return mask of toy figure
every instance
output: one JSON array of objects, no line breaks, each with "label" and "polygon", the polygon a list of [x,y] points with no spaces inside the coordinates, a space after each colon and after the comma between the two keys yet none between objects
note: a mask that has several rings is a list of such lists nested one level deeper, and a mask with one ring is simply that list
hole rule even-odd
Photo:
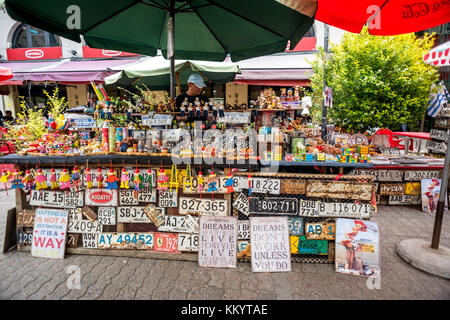
[{"label": "toy figure", "polygon": [[71,187],[70,178],[69,174],[65,168],[64,168],[59,179],[60,185],[60,189],[64,189],[69,188]]},{"label": "toy figure", "polygon": [[50,172],[50,177],[49,182],[50,180],[51,188],[52,190],[58,188],[59,188],[58,179],[57,181],[57,176],[54,169],[52,168]]},{"label": "toy figure", "polygon": [[106,179],[107,186],[106,189],[116,189],[118,188],[117,184],[117,180],[119,179],[116,178],[115,171],[111,168],[108,173],[108,175]]},{"label": "toy figure", "polygon": [[201,106],[198,104],[196,104],[196,116],[198,119],[201,115]]},{"label": "toy figure", "polygon": [[188,107],[188,118],[192,118],[194,116],[193,111],[193,106],[191,102]]},{"label": "toy figure", "polygon": [[30,191],[33,187],[34,183],[34,179],[29,170],[26,170],[24,178],[22,179],[22,183],[23,181],[25,187],[25,191]]},{"label": "toy figure", "polygon": [[159,174],[158,173],[157,184],[157,190],[167,190],[168,188],[168,180],[169,180],[166,174],[165,173],[163,168],[161,168]]},{"label": "toy figure", "polygon": [[102,188],[103,186],[103,179],[104,181],[103,175],[101,169],[102,168],[98,168],[97,173],[97,182],[98,188]]},{"label": "toy figure", "polygon": [[209,99],[208,107],[209,111],[213,111],[214,103],[214,99],[212,98]]},{"label": "toy figure", "polygon": [[43,189],[47,189],[48,187],[46,184],[46,178],[42,172],[41,168],[40,170],[39,168],[37,171],[37,174],[35,178],[36,186],[36,190]]},{"label": "toy figure", "polygon": [[199,171],[197,179],[198,183],[198,188],[200,195],[200,199],[201,197],[202,192],[203,188],[204,182],[205,181],[203,177],[202,171]]},{"label": "toy figure", "polygon": [[224,118],[225,117],[224,110],[224,106],[223,102],[221,102],[219,108],[219,116],[220,118]]},{"label": "toy figure", "polygon": [[205,104],[203,107],[203,117],[206,118],[208,117],[208,108]]},{"label": "toy figure", "polygon": [[129,106],[126,113],[127,121],[131,121],[132,120],[132,116],[133,108],[132,110],[131,106]]},{"label": "toy figure", "polygon": [[142,174],[141,176],[140,171],[137,167],[134,173],[134,177],[133,180],[135,191],[136,192],[140,191],[141,188],[143,188],[142,181],[143,183]]},{"label": "toy figure", "polygon": [[153,187],[152,182],[152,169],[148,169],[147,172],[147,176],[146,180],[149,191],[151,192]]},{"label": "toy figure", "polygon": [[227,188],[227,193],[233,193],[234,191],[233,185],[234,183],[234,179],[232,177],[231,172],[229,172],[227,180],[226,179],[225,185]]},{"label": "toy figure", "polygon": [[5,190],[7,190],[7,188],[9,180],[10,172],[5,172],[7,171],[3,169],[2,172],[0,179],[0,183],[2,183]]},{"label": "toy figure", "polygon": [[211,192],[218,191],[217,187],[215,186],[217,185],[216,176],[214,172],[212,170],[209,176],[208,185],[208,190],[206,191]]},{"label": "toy figure", "polygon": [[181,117],[185,117],[186,115],[186,108],[184,104],[182,104],[180,108],[180,115]]},{"label": "toy figure", "polygon": [[120,188],[129,189],[129,178],[127,170],[124,168],[123,167],[121,175],[120,180],[121,181]]},{"label": "toy figure", "polygon": [[81,183],[81,177],[78,169],[75,165],[72,172],[72,175],[70,179],[71,183],[71,188],[76,188],[77,192],[79,188]]},{"label": "toy figure", "polygon": [[218,110],[216,105],[214,103],[213,108],[213,117],[216,118],[218,114]]},{"label": "toy figure", "polygon": [[89,189],[93,187],[92,178],[92,174],[91,176],[90,170],[88,167],[85,171],[85,177],[87,185],[88,190]]},{"label": "toy figure", "polygon": [[24,188],[24,186],[22,182],[22,178],[20,176],[21,172],[18,171],[18,169],[15,169],[11,174],[10,183],[11,181],[11,189],[22,188]]}]

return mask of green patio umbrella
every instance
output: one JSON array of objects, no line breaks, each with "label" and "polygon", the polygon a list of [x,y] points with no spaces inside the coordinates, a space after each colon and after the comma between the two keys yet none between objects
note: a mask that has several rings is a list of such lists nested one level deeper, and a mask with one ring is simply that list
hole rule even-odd
[{"label": "green patio umbrella", "polygon": [[[233,61],[285,51],[289,41],[292,50],[312,25],[314,12],[310,6],[305,5],[304,14],[290,8],[273,0],[124,0],[117,1],[105,0],[39,0],[5,0],[6,10],[12,18],[61,36],[79,42],[81,34],[89,47],[127,51],[152,56],[156,56],[158,48],[166,58],[171,58],[173,71],[174,59],[186,59],[223,61],[229,53]],[[172,71],[171,76],[171,96],[174,96],[174,75]]]},{"label": "green patio umbrella", "polygon": [[[161,56],[149,57],[134,63],[111,68],[111,70],[120,71],[105,78],[105,84],[111,84],[125,85],[134,84],[144,84],[150,88],[158,90],[170,88],[170,61]],[[175,60],[174,69],[178,83],[186,86],[188,77],[194,72],[200,73],[205,79],[217,83],[224,83],[233,81],[235,77],[236,73],[240,73],[239,65],[229,62],[218,62],[190,60]]]}]

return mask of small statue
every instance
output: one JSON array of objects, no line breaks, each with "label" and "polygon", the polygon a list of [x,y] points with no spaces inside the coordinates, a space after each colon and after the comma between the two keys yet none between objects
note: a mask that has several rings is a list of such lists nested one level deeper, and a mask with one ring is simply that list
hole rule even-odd
[{"label": "small statue", "polygon": [[90,170],[88,167],[85,171],[85,177],[87,185],[87,188],[90,189],[93,187],[92,178],[92,174],[91,176]]},{"label": "small statue", "polygon": [[70,178],[69,174],[65,168],[64,168],[59,179],[60,185],[60,189],[63,189],[70,188],[71,184],[70,182]]},{"label": "small statue", "polygon": [[208,108],[205,104],[203,107],[203,117],[206,118],[208,117]]},{"label": "small statue", "polygon": [[220,118],[224,118],[225,116],[224,110],[224,106],[223,102],[221,102],[219,108],[219,116]]},{"label": "small statue", "polygon": [[196,103],[196,116],[198,119],[201,115],[201,107],[200,105]]},{"label": "small statue", "polygon": [[[36,186],[35,190],[43,189],[47,189],[48,187],[46,184],[46,178],[44,174],[42,173],[42,169],[38,169],[37,172],[37,174],[35,178]],[[2,176],[3,178],[3,173]]]},{"label": "small statue", "polygon": [[106,179],[107,186],[106,189],[116,189],[118,188],[117,184],[117,180],[119,179],[116,178],[115,171],[111,168],[108,173],[108,175]]},{"label": "small statue", "polygon": [[214,103],[215,105],[214,100],[213,98],[210,98],[208,103],[208,107],[209,111],[213,112],[211,111],[213,111]]},{"label": "small statue", "polygon": [[185,117],[186,115],[186,108],[184,104],[182,104],[180,108],[180,115],[181,117]]},{"label": "small statue", "polygon": [[216,118],[218,114],[218,110],[216,105],[214,103],[213,108],[213,117]]},{"label": "small statue", "polygon": [[120,179],[121,183],[120,188],[125,189],[129,189],[129,178],[127,170],[124,168],[123,167]]},{"label": "small statue", "polygon": [[198,190],[200,194],[200,198],[202,193],[204,183],[205,181],[203,177],[202,171],[200,170],[197,177],[198,186]]},{"label": "small statue", "polygon": [[191,102],[188,107],[188,116],[189,118],[193,118],[194,115],[193,110],[193,106]]},{"label": "small statue", "polygon": [[132,110],[131,106],[129,106],[126,113],[127,121],[132,121],[132,116],[133,108]]},{"label": "small statue", "polygon": [[212,170],[209,176],[208,185],[208,192],[213,192],[218,191],[217,187],[216,186],[217,184],[216,175]]}]

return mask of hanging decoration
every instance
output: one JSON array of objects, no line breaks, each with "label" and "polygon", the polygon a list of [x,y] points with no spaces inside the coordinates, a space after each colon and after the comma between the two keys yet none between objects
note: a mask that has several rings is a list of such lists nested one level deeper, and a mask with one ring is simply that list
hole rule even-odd
[{"label": "hanging decoration", "polygon": [[104,178],[103,177],[101,168],[99,167],[97,170],[97,179],[96,177],[98,188],[102,189],[103,187],[103,182]]},{"label": "hanging decoration", "polygon": [[71,181],[71,188],[76,189],[77,193],[78,192],[81,185],[81,176],[79,172],[79,170],[77,166],[74,166],[72,173],[72,175],[70,179]]},{"label": "hanging decoration", "polygon": [[185,188],[189,188],[192,193],[192,173],[191,166],[189,163],[186,167],[186,175],[183,181],[184,181],[184,186]]},{"label": "hanging decoration", "polygon": [[56,173],[53,167],[53,160],[51,163],[50,179],[51,189],[53,190],[59,188],[59,185]]},{"label": "hanging decoration", "polygon": [[168,185],[167,187],[168,181],[169,179],[165,173],[164,169],[161,167],[160,171],[158,175],[157,182],[157,190],[162,190],[164,191],[168,189]]},{"label": "hanging decoration", "polygon": [[143,178],[142,180],[142,175],[140,174],[140,170],[137,168],[136,167],[134,174],[133,181],[135,193],[136,194],[140,191],[143,186],[142,187]]},{"label": "hanging decoration", "polygon": [[233,183],[234,185],[234,180],[232,176],[232,172],[233,171],[229,170],[228,177],[225,183],[225,185],[227,188],[227,193],[232,193],[234,192]]},{"label": "hanging decoration", "polygon": [[37,173],[35,179],[36,188],[34,189],[38,190],[43,189],[47,189],[48,187],[46,184],[46,178],[42,171],[43,170],[39,168],[37,171]]},{"label": "hanging decoration", "polygon": [[177,166],[176,164],[172,164],[170,181],[169,182],[169,188],[171,192],[172,190],[172,188],[175,187],[177,192],[178,192],[179,181],[178,180],[178,173]]},{"label": "hanging decoration", "polygon": [[62,170],[59,180],[60,184],[60,189],[65,189],[70,188],[70,178],[69,174],[66,169],[67,168],[63,168],[63,172]]},{"label": "hanging decoration", "polygon": [[203,187],[205,180],[202,173],[201,169],[201,165],[200,168],[200,172],[199,170],[197,178],[198,184],[198,188],[200,196],[200,198],[202,197],[202,193]]},{"label": "hanging decoration", "polygon": [[10,180],[11,184],[11,189],[15,189],[24,188],[24,186],[22,182],[21,172],[19,172],[17,168],[15,168],[13,173],[12,171]]},{"label": "hanging decoration", "polygon": [[34,179],[30,171],[27,169],[25,173],[25,175],[22,181],[24,184],[25,188],[25,192],[31,191],[32,188],[33,190],[34,183]]},{"label": "hanging decoration", "polygon": [[[209,176],[208,185],[208,192],[212,192],[218,191],[217,186],[217,180],[216,175],[212,169]],[[212,196],[213,198],[213,193]]]},{"label": "hanging decoration", "polygon": [[3,169],[2,172],[0,179],[0,182],[3,186],[5,191],[7,192],[7,189],[9,180],[10,172]]},{"label": "hanging decoration", "polygon": [[125,167],[124,166],[121,172],[121,173],[120,182],[121,180],[120,188],[125,189],[129,189],[129,176],[127,171]]}]

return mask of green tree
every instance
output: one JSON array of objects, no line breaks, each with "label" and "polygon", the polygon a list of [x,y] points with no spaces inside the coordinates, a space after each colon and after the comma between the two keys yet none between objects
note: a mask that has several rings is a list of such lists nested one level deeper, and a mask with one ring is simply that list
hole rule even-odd
[{"label": "green tree", "polygon": [[[333,123],[349,130],[364,131],[371,128],[380,127],[395,129],[399,128],[401,124],[418,124],[427,108],[429,92],[432,83],[438,80],[436,68],[423,62],[423,55],[431,49],[434,41],[431,35],[426,35],[422,38],[418,38],[413,34],[408,34],[396,36],[373,36],[369,34],[366,27],[360,34],[345,34],[340,44],[332,47],[332,54],[328,54],[325,63],[325,68],[327,85],[333,89],[333,107],[328,109],[328,116]],[[311,78],[311,84],[313,92],[313,106],[311,113],[315,121],[320,122],[322,104],[324,51],[320,50],[317,55],[317,59],[311,63],[314,74]]]}]

